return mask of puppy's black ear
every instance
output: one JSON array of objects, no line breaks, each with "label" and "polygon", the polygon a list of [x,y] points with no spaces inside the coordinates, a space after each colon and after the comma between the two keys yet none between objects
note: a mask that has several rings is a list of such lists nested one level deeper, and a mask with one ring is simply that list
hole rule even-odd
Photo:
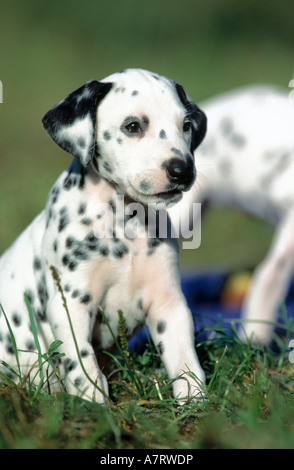
[{"label": "puppy's black ear", "polygon": [[75,157],[78,158],[83,166],[87,166],[91,161],[95,153],[95,148],[96,144],[95,140],[96,118],[97,107],[102,100],[112,87],[112,83],[104,83],[94,80],[86,83],[52,108],[46,113],[42,121],[46,130],[55,142],[63,149],[70,153]]},{"label": "puppy's black ear", "polygon": [[176,90],[179,97],[182,103],[185,107],[193,123],[192,139],[191,144],[191,152],[193,153],[198,146],[199,146],[203,139],[206,133],[207,127],[207,120],[206,116],[202,110],[187,96],[182,86],[176,83],[175,84]]}]

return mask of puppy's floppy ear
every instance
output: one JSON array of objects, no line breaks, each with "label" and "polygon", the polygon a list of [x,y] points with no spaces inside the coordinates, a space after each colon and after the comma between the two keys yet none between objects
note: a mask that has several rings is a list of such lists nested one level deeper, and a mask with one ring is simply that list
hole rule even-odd
[{"label": "puppy's floppy ear", "polygon": [[78,158],[83,166],[87,166],[94,156],[96,143],[95,140],[96,116],[97,107],[102,100],[112,87],[112,83],[105,83],[94,80],[86,83],[52,108],[46,113],[42,121],[46,130],[55,142],[63,149],[70,153],[75,157]]},{"label": "puppy's floppy ear", "polygon": [[187,111],[193,122],[193,128],[191,146],[191,152],[193,153],[198,146],[199,146],[203,139],[206,133],[207,125],[207,120],[206,116],[202,110],[187,96],[182,86],[176,83],[175,84],[176,90],[179,97],[182,103],[185,107]]}]

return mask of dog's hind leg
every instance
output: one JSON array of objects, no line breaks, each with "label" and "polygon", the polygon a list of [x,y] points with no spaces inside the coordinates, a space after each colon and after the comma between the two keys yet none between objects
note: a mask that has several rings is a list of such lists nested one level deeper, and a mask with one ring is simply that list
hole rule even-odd
[{"label": "dog's hind leg", "polygon": [[256,269],[249,292],[243,306],[241,336],[242,340],[252,339],[256,343],[268,344],[272,337],[272,333],[274,328],[273,324],[276,320],[279,307],[287,293],[293,268],[294,252],[294,208],[287,213],[277,229],[271,248],[265,260]]}]

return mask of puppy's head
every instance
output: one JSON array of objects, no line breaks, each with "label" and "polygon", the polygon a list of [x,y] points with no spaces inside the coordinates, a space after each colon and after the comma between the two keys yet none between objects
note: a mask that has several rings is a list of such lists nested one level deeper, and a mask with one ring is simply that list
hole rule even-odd
[{"label": "puppy's head", "polygon": [[99,175],[115,184],[120,192],[143,204],[162,202],[177,202],[181,197],[183,191],[187,191],[194,182],[196,174],[193,153],[204,137],[206,130],[206,116],[186,94],[181,86],[170,80],[142,69],[128,69],[122,72],[114,74],[99,82],[94,80],[89,82],[71,94],[46,113],[43,119],[44,127],[57,144],[77,158],[85,166],[91,165]]}]

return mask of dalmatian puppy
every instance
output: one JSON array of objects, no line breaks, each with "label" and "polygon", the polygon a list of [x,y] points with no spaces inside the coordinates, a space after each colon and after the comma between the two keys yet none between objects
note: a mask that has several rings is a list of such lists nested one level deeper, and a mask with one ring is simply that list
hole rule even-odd
[{"label": "dalmatian puppy", "polygon": [[170,210],[173,223],[177,224],[191,216],[191,208],[194,202],[208,201],[213,204],[226,205],[241,209],[276,226],[275,238],[265,260],[256,268],[248,295],[243,306],[243,322],[240,333],[242,339],[251,338],[255,341],[267,344],[271,341],[273,328],[270,323],[275,321],[278,309],[287,291],[293,269],[294,251],[294,103],[289,100],[288,93],[278,88],[267,86],[251,86],[218,96],[200,105],[208,117],[209,126],[206,139],[197,151],[196,161],[198,172],[197,181],[179,204]]},{"label": "dalmatian puppy", "polygon": [[[37,361],[36,350],[24,298],[25,292],[33,308],[41,348],[44,353],[55,339],[63,341],[60,349],[65,355],[61,363],[66,389],[71,394],[82,394],[83,398],[104,403],[108,393],[107,380],[98,363],[96,351],[110,350],[114,343],[107,322],[114,334],[118,334],[118,309],[124,312],[129,336],[143,321],[147,324],[160,353],[169,376],[173,381],[173,390],[180,403],[188,397],[202,396],[205,379],[194,348],[194,331],[192,317],[181,290],[179,281],[177,240],[171,237],[170,222],[166,214],[166,204],[179,201],[183,192],[190,189],[196,176],[193,153],[204,137],[206,129],[206,116],[187,96],[182,87],[171,80],[141,69],[129,69],[114,74],[101,81],[91,80],[49,110],[43,119],[44,127],[55,142],[74,157],[72,164],[57,180],[50,192],[45,209],[4,254],[0,261],[0,297],[2,313],[0,319],[0,341],[1,361],[16,367],[10,335],[5,320],[5,314],[14,333],[24,374],[28,373]],[[86,375],[81,367],[61,295],[52,277],[51,266],[58,272]],[[166,236],[158,232],[158,212],[166,216]],[[148,219],[154,219],[150,229]]]}]

